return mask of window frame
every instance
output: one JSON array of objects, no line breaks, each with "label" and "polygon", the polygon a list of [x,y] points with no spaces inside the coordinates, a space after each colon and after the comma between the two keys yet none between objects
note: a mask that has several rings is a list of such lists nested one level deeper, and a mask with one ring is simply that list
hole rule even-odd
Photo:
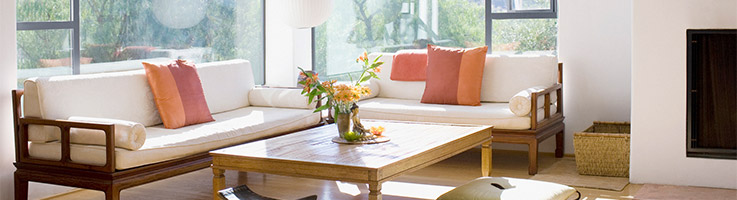
[{"label": "window frame", "polygon": [[[77,75],[81,73],[80,66],[81,48],[80,19],[79,0],[70,0],[70,17],[69,21],[45,21],[23,22],[16,22],[16,32],[21,31],[48,30],[72,30],[71,39],[72,49],[71,54],[72,75]],[[262,80],[266,81],[266,29],[266,0],[261,0],[262,18],[261,23],[262,39],[262,54],[263,68]]]},{"label": "window frame", "polygon": [[557,0],[550,0],[550,9],[524,10],[515,10],[514,7],[513,0],[507,0],[509,7],[508,12],[500,13],[494,13],[492,10],[492,0],[485,0],[485,13],[486,15],[485,20],[486,34],[485,34],[487,49],[488,47],[487,54],[492,54],[492,48],[493,20],[514,19],[557,19],[558,17]]},{"label": "window frame", "polygon": [[16,24],[17,26],[16,31],[54,30],[72,30],[71,39],[72,48],[71,55],[72,74],[80,74],[80,53],[81,49],[80,32],[80,23],[79,0],[70,0],[70,17],[69,21],[46,21],[24,22],[17,22]]},{"label": "window frame", "polygon": [[[492,20],[513,19],[558,19],[558,8],[557,4],[558,0],[550,0],[550,9],[521,10],[515,10],[514,7],[513,0],[507,0],[509,7],[508,12],[500,13],[496,13],[492,12],[492,0],[485,0],[485,21],[485,43],[488,49],[486,54],[492,54],[492,35],[493,29],[492,24]],[[311,58],[312,70],[317,71],[316,61],[315,57],[316,53],[315,36],[315,27],[311,27],[311,31],[312,53]]]}]

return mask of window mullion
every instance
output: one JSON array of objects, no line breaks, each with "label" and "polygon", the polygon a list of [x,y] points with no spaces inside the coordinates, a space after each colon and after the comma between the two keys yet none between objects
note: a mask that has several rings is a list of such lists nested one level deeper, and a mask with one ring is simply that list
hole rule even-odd
[{"label": "window mullion", "polygon": [[72,6],[71,5],[72,11],[72,23],[73,27],[72,40],[72,57],[71,61],[72,65],[72,74],[80,74],[81,70],[80,69],[80,48],[81,50],[80,43],[81,43],[80,38],[80,21],[79,4],[79,0],[71,0]]},{"label": "window mullion", "polygon": [[492,4],[491,0],[486,0],[485,3],[485,10],[486,8],[485,15],[485,42],[487,46],[487,54],[491,54],[492,52],[492,39],[491,34],[493,29],[492,24]]},{"label": "window mullion", "polygon": [[72,21],[66,21],[64,22],[18,22],[16,31],[17,30],[21,31],[22,30],[44,30],[63,29],[73,29],[74,26]]},{"label": "window mullion", "polygon": [[508,7],[507,5],[508,12],[514,12],[516,9],[516,7],[514,3],[514,0],[507,0],[508,2]]}]

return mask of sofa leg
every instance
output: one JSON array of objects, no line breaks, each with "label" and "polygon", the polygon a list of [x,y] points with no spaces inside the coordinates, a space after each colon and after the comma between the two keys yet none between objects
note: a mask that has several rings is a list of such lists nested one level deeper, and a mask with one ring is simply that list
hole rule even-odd
[{"label": "sofa leg", "polygon": [[564,130],[560,130],[562,131],[556,134],[556,142],[555,157],[560,158],[562,158],[564,155]]},{"label": "sofa leg", "polygon": [[120,200],[120,192],[121,190],[116,187],[112,186],[110,186],[103,192],[105,192],[106,200]]},{"label": "sofa leg", "polygon": [[537,140],[533,140],[528,143],[529,147],[528,154],[529,163],[529,167],[528,171],[529,175],[534,175],[537,173],[538,167],[537,159],[538,157],[538,144]]},{"label": "sofa leg", "polygon": [[14,175],[14,195],[16,200],[27,200],[28,198],[28,189],[29,181],[21,178],[18,173],[19,172],[15,172]]}]

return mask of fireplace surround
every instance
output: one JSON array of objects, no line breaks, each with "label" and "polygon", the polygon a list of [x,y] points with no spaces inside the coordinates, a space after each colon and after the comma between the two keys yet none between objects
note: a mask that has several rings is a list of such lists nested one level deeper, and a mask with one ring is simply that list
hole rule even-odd
[{"label": "fireplace surround", "polygon": [[720,158],[725,159],[737,159],[737,29],[688,29],[687,34],[687,141],[687,157],[693,157]]}]

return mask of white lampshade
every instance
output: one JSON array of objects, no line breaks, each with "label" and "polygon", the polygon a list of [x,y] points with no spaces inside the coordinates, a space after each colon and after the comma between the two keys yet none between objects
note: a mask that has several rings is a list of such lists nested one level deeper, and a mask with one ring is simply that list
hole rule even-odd
[{"label": "white lampshade", "polygon": [[181,29],[193,27],[201,22],[205,17],[207,5],[206,0],[153,0],[151,6],[154,16],[158,22],[167,27],[175,29]]},{"label": "white lampshade", "polygon": [[333,9],[333,0],[283,0],[286,14],[285,19],[287,24],[295,28],[309,28],[317,26],[325,22],[328,18]]}]

